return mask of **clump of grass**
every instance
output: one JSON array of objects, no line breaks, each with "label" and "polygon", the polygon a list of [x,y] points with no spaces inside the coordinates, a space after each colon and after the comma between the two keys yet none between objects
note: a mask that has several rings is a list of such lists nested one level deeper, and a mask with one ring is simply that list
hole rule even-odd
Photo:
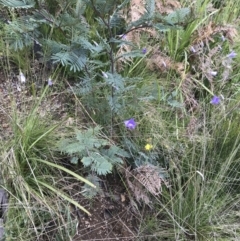
[{"label": "clump of grass", "polygon": [[27,240],[70,240],[76,234],[78,221],[77,218],[72,215],[72,211],[70,207],[64,202],[60,200],[55,200],[54,204],[49,201],[49,207],[39,201],[34,200],[20,201],[19,199],[15,199],[11,196],[9,204],[9,208],[5,225],[4,224],[6,240],[12,240],[17,239],[22,241]]},{"label": "clump of grass", "polygon": [[[169,187],[163,187],[163,195],[153,198],[154,211],[150,219],[143,224],[142,229],[148,233],[147,229],[151,228],[152,240],[173,240],[210,240],[230,238],[239,238],[239,226],[234,218],[230,218],[228,211],[235,215],[234,207],[238,206],[239,200],[238,176],[239,170],[239,137],[238,127],[239,119],[236,112],[238,90],[236,93],[236,82],[232,85],[228,82],[233,74],[239,74],[234,60],[227,67],[230,71],[226,72],[225,59],[230,48],[238,49],[238,43],[234,42],[236,38],[236,29],[232,26],[219,26],[210,22],[218,19],[217,10],[206,11],[210,1],[205,1],[201,6],[198,1],[195,7],[200,7],[201,18],[196,19],[183,29],[169,31],[166,35],[169,44],[161,51],[155,51],[150,63],[151,70],[156,70],[152,64],[155,58],[156,65],[161,60],[165,60],[165,71],[156,76],[155,92],[158,88],[159,98],[145,99],[137,103],[137,110],[127,113],[136,118],[138,125],[137,129],[133,132],[125,134],[126,146],[133,155],[134,165],[138,156],[136,153],[145,152],[144,145],[150,141],[153,149],[146,154],[150,163],[154,157],[156,162],[156,154],[158,165],[168,168],[169,180]],[[195,69],[191,69],[192,62],[190,48],[196,39],[200,39],[203,36],[207,37],[202,39],[206,48],[202,47],[200,51],[203,57],[198,59]],[[218,71],[218,77],[210,79],[205,74],[206,69],[200,67],[207,63],[208,68],[216,67]],[[141,89],[148,88],[153,90],[150,85],[154,80],[146,78],[146,82],[142,81]],[[219,103],[210,104],[213,93],[219,93]],[[213,54],[215,46],[220,44],[224,48],[217,54]],[[222,44],[219,39],[220,34],[226,35],[229,40]],[[169,52],[168,60],[163,54],[164,50]],[[177,68],[179,60],[184,61],[179,69]],[[162,230],[170,234],[163,237]],[[156,60],[157,52],[162,57]],[[159,63],[159,72],[164,68]],[[231,223],[235,228],[228,230]],[[234,86],[234,94],[229,91]],[[220,94],[227,96],[225,100]],[[162,78],[166,74],[166,81]],[[135,153],[131,152],[135,147]],[[224,226],[223,221],[227,217]]]},{"label": "clump of grass", "polygon": [[[82,181],[93,187],[95,186],[87,180],[58,163],[60,156],[56,146],[61,134],[57,129],[61,123],[54,123],[49,114],[44,117],[39,116],[39,112],[41,103],[46,94],[47,86],[42,95],[27,108],[28,111],[19,113],[17,109],[13,108],[11,121],[12,123],[12,135],[7,142],[1,147],[1,155],[2,161],[1,176],[3,180],[2,186],[9,194],[9,210],[6,217],[6,237],[10,239],[16,237],[20,240],[39,239],[49,229],[53,236],[60,235],[60,232],[70,235],[74,235],[74,229],[76,232],[76,225],[69,230],[69,226],[74,221],[74,217],[70,215],[70,208],[65,205],[70,204],[79,208],[90,215],[90,213],[65,192],[62,191],[68,183],[64,181],[64,175],[69,174],[74,181]],[[63,236],[62,240],[65,240]]]},{"label": "clump of grass", "polygon": [[[177,111],[176,114],[176,126],[171,125],[171,113],[167,113],[160,109],[151,109],[150,114],[146,115],[146,121],[140,123],[138,128],[144,133],[143,140],[151,139],[154,149],[148,154],[156,152],[159,157],[158,162],[163,167],[167,160],[169,179],[169,187],[164,187],[161,197],[154,197],[157,199],[153,203],[154,211],[150,221],[145,223],[142,228],[147,232],[147,229],[150,225],[155,237],[160,239],[161,230],[174,230],[174,240],[186,239],[203,240],[209,240],[213,233],[217,237],[224,237],[224,232],[232,238],[238,237],[239,233],[239,226],[234,219],[230,218],[228,212],[234,213],[234,207],[238,206],[239,200],[238,175],[240,167],[239,162],[240,154],[240,136],[238,130],[239,118],[236,117],[236,111],[232,111],[233,109],[232,103],[223,102],[218,106],[211,106],[211,103],[205,105],[202,115],[198,117],[195,127],[194,134],[189,135],[187,131],[187,124],[186,117],[179,120]],[[231,222],[234,226],[235,232],[226,230]],[[226,227],[223,224],[223,218],[229,217],[225,220]],[[140,125],[145,125],[142,129]]]}]

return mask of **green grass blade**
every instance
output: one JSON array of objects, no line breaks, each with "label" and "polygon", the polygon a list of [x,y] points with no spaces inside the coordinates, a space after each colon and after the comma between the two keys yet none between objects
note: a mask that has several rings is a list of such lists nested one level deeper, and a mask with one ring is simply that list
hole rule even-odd
[{"label": "green grass blade", "polygon": [[85,183],[94,188],[95,188],[97,187],[86,179],[71,171],[66,168],[56,164],[49,162],[45,160],[38,159],[35,161],[38,161],[46,164],[50,166],[54,167],[63,171],[73,176],[79,180]]},{"label": "green grass blade", "polygon": [[55,193],[59,196],[71,203],[86,213],[90,216],[92,215],[84,208],[84,207],[80,205],[75,201],[66,195],[61,192],[61,191],[54,188],[52,186],[40,181],[38,181],[39,183],[40,184],[51,190],[51,191]]}]

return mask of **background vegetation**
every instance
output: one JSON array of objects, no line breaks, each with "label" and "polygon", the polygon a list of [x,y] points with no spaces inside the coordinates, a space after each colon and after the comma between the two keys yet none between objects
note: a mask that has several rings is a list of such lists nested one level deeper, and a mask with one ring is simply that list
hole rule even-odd
[{"label": "background vegetation", "polygon": [[195,1],[185,0],[118,0],[38,0],[0,0],[0,56],[1,60],[0,87],[1,102],[0,111],[1,162],[0,177],[1,191],[9,199],[1,202],[1,219],[3,223],[5,240],[77,240],[82,237],[79,223],[91,214],[91,205],[103,195],[114,179],[113,189],[121,188],[125,191],[119,202],[126,202],[136,220],[134,228],[130,228],[128,240],[240,240],[239,211],[240,136],[239,123],[240,86],[239,81],[239,23],[240,5],[238,0],[199,0]]}]

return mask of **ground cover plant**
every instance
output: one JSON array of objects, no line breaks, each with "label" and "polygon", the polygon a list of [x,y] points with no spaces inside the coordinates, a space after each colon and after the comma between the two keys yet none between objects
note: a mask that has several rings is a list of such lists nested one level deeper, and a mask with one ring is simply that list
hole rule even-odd
[{"label": "ground cover plant", "polygon": [[240,236],[239,215],[239,166],[240,150],[239,114],[240,87],[239,82],[239,23],[240,5],[237,0],[222,1],[212,0],[154,0],[74,0],[14,1],[0,0],[0,46],[1,60],[0,87],[1,101],[0,116],[1,166],[0,173],[1,223],[0,236],[6,240],[208,240],[238,240]]}]

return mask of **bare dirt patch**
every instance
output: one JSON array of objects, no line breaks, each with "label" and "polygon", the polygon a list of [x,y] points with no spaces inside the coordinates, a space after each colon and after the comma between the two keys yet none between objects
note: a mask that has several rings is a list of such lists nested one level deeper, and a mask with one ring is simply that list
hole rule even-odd
[{"label": "bare dirt patch", "polygon": [[79,223],[78,228],[78,235],[77,233],[73,241],[82,241],[113,240],[117,240],[132,241],[136,240],[139,223],[139,219],[138,215],[134,212],[131,205],[121,181],[119,178],[114,178],[112,174],[109,178],[103,181],[103,188],[101,194],[96,197],[92,200],[84,199],[84,200],[80,197],[79,203],[85,207],[91,214],[93,216],[88,216],[78,212]]}]

